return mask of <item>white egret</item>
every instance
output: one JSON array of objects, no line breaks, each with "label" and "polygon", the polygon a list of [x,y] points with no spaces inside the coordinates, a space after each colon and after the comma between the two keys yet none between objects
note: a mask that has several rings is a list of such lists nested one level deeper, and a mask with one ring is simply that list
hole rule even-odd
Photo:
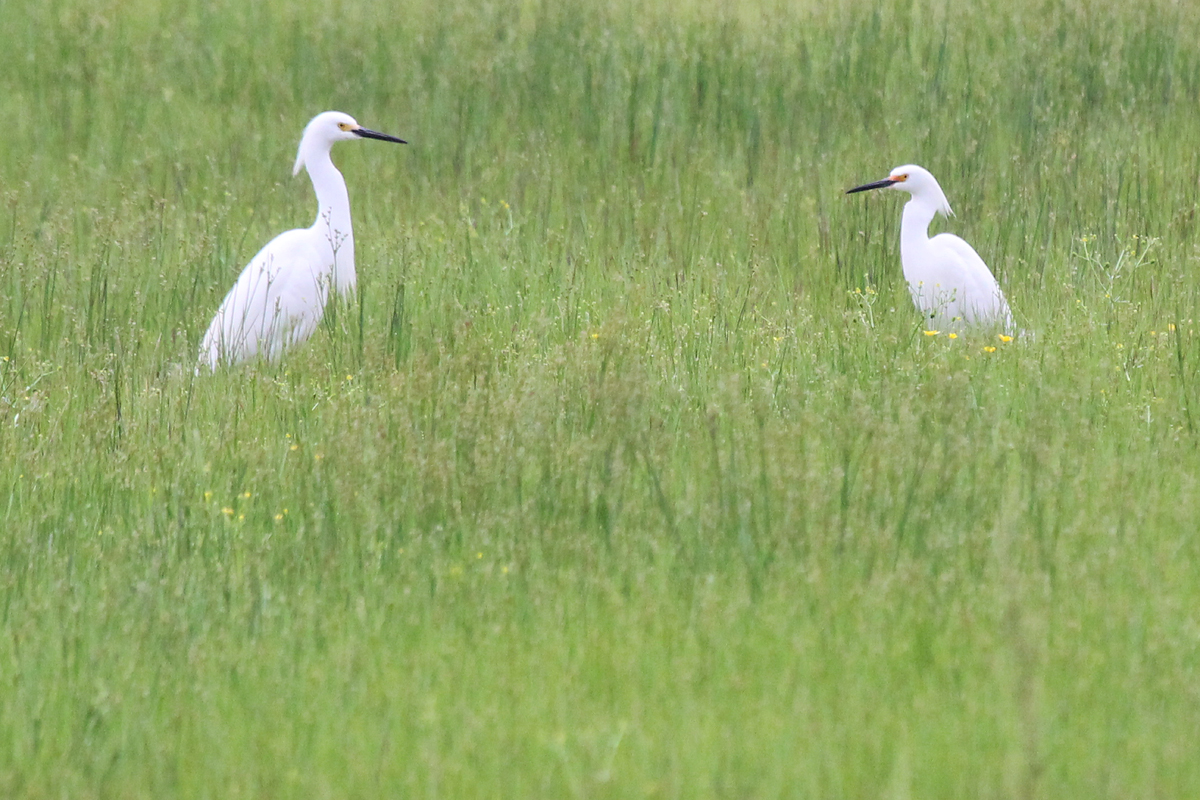
[{"label": "white egret", "polygon": [[909,193],[912,197],[904,206],[901,225],[901,258],[903,270],[914,304],[925,317],[930,330],[937,328],[958,329],[969,327],[990,327],[1013,333],[1013,322],[1010,309],[997,280],[977,252],[964,239],[949,233],[928,237],[928,227],[937,213],[952,217],[953,212],[945,195],[933,175],[921,166],[907,165],[893,169],[888,178],[849,189],[847,194],[880,188],[890,188]]},{"label": "white egret", "polygon": [[291,346],[304,342],[314,332],[322,317],[330,289],[343,296],[354,291],[356,281],[353,234],[346,182],[331,160],[330,152],[334,142],[366,138],[405,144],[404,140],[361,127],[350,115],[330,110],[314,117],[304,129],[292,175],[306,168],[313,184],[319,210],[312,227],[287,231],[274,238],[251,260],[221,304],[201,343],[200,362],[213,370],[221,363],[233,364],[257,357],[275,359]]}]

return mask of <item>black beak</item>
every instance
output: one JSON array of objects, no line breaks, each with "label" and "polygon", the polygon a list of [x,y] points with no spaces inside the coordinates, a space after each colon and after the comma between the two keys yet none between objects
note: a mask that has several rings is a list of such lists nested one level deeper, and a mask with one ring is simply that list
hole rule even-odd
[{"label": "black beak", "polygon": [[406,141],[390,135],[359,127],[353,130],[354,133],[361,137],[396,143],[407,144]]},{"label": "black beak", "polygon": [[892,186],[896,181],[889,177],[885,179],[866,184],[847,190],[845,194],[851,194],[881,188]]}]

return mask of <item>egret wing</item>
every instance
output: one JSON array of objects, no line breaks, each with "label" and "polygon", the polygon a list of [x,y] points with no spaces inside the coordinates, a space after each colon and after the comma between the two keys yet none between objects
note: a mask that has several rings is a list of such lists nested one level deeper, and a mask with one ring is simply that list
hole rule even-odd
[{"label": "egret wing", "polygon": [[938,263],[933,273],[933,282],[940,285],[941,310],[952,319],[960,319],[968,325],[998,325],[1007,330],[1012,327],[1011,312],[1000,286],[989,268],[970,244],[956,235],[943,233],[932,238],[929,243],[937,256]]},{"label": "egret wing", "polygon": [[311,228],[287,231],[273,239],[251,260],[223,301],[210,325],[201,345],[201,360],[214,370],[220,362],[236,363],[260,356],[270,359],[277,358],[287,347],[305,340],[313,333],[323,314],[332,265],[321,249],[313,244]]}]

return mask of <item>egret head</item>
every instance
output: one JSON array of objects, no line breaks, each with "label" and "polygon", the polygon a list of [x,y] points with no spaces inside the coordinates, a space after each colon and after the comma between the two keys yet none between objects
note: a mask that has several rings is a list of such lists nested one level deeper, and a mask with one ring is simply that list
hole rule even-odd
[{"label": "egret head", "polygon": [[345,113],[334,111],[328,111],[317,115],[307,124],[301,139],[293,172],[295,176],[306,164],[308,158],[318,152],[328,152],[336,141],[369,138],[398,143],[407,143],[399,138],[364,128],[352,117]]},{"label": "egret head", "polygon": [[909,193],[915,201],[930,205],[936,213],[951,216],[953,212],[947,199],[936,179],[928,170],[916,165],[906,165],[894,168],[887,178],[850,189],[847,194],[879,188],[891,188]]}]

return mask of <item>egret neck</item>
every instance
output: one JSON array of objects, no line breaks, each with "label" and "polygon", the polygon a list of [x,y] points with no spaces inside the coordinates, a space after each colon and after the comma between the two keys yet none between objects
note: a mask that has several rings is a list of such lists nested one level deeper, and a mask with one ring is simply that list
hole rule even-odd
[{"label": "egret neck", "polygon": [[[911,283],[919,284],[921,277],[916,273],[937,260],[930,251],[931,246],[928,227],[939,212],[946,216],[952,216],[953,212],[947,198],[931,174],[928,181],[914,180],[910,199],[903,208],[901,226],[901,258],[906,279]],[[896,182],[897,187],[908,184],[907,174],[904,180]]]},{"label": "egret neck", "polygon": [[901,254],[902,264],[906,265],[922,263],[926,255],[929,245],[928,229],[938,210],[937,206],[924,197],[913,196],[905,205],[902,212],[901,235]]},{"label": "egret neck", "polygon": [[353,234],[348,193],[344,178],[331,160],[329,143],[317,142],[301,156],[311,180],[317,200],[318,210],[312,229],[329,244],[334,259],[333,288],[339,294],[346,294],[355,290],[356,280]]}]

